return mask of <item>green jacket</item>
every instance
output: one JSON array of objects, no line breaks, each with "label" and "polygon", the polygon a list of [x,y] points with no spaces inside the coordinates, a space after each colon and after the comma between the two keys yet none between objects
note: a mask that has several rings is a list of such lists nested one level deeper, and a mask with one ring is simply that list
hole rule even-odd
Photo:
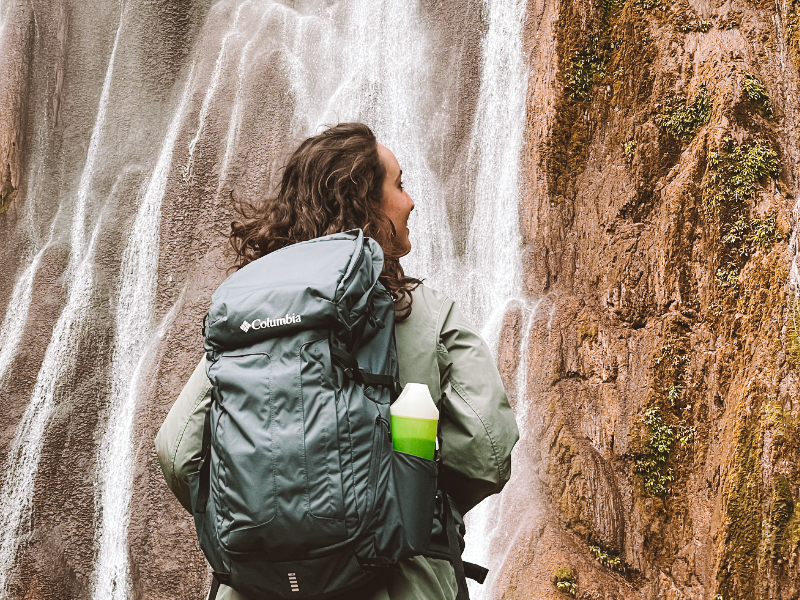
[{"label": "green jacket", "polygon": [[[427,384],[440,409],[441,431],[441,453],[444,469],[442,484],[464,514],[487,496],[500,492],[510,476],[510,452],[520,436],[493,358],[486,344],[452,301],[444,295],[422,285],[413,294],[413,309],[409,318],[396,326],[397,344],[401,383],[414,382]],[[170,411],[155,440],[158,459],[169,487],[184,507],[191,512],[187,475],[199,469],[204,418],[210,403],[210,384],[205,373],[205,357],[198,365]],[[449,562],[418,558],[396,568],[387,589],[374,596],[374,600],[424,598],[428,600],[438,598],[450,600],[455,594],[455,584]],[[239,598],[232,590],[225,590],[217,596],[224,600]],[[442,589],[435,594],[429,585],[438,578]],[[431,578],[430,570],[439,576]]]}]

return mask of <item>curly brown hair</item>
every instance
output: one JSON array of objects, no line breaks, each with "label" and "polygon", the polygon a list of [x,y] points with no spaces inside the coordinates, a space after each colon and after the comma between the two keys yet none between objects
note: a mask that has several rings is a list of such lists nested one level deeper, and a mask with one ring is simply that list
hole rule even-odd
[{"label": "curly brown hair", "polygon": [[258,258],[292,244],[331,234],[358,228],[378,242],[384,253],[384,265],[380,281],[395,297],[396,317],[401,321],[409,316],[412,306],[411,292],[422,282],[405,275],[399,260],[404,251],[396,242],[394,226],[384,212],[382,187],[387,172],[379,157],[376,138],[370,128],[361,123],[342,123],[305,140],[293,153],[284,167],[280,185],[275,195],[254,203],[239,201],[235,206],[242,218],[232,222],[229,239],[237,257],[233,268],[238,269]]}]

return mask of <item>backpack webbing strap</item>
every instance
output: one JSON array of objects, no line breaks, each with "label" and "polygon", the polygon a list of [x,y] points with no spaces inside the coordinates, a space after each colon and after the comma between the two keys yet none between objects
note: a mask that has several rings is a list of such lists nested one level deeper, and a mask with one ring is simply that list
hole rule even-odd
[{"label": "backpack webbing strap", "polygon": [[475,581],[480,584],[484,583],[488,575],[489,571],[487,568],[471,562],[463,561],[464,569],[466,577]]},{"label": "backpack webbing strap", "polygon": [[399,383],[392,375],[384,375],[369,373],[360,368],[356,358],[351,354],[331,346],[330,351],[332,360],[342,367],[346,376],[351,379],[364,385],[373,386],[383,386],[388,387],[395,397],[399,394]]},{"label": "backpack webbing strap", "polygon": [[199,473],[199,485],[198,492],[194,509],[194,513],[205,513],[210,489],[210,470],[211,422],[211,410],[209,406],[209,409],[205,416],[203,431],[200,472]]},{"label": "backpack webbing strap", "polygon": [[230,574],[228,574],[213,572],[212,575],[212,582],[210,590],[206,600],[215,600],[220,588],[220,584],[230,585]]},{"label": "backpack webbing strap", "polygon": [[457,591],[456,600],[469,600],[469,593],[466,581],[465,566],[461,557],[461,549],[459,544],[455,521],[452,511],[447,493],[442,492],[446,532],[454,571],[457,584]]},{"label": "backpack webbing strap", "polygon": [[215,573],[214,575],[209,593],[206,600],[215,600],[220,587],[220,583]]}]

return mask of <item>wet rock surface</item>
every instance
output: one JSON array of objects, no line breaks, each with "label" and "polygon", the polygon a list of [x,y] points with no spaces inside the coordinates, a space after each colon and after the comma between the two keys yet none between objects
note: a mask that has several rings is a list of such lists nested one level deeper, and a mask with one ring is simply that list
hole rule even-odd
[{"label": "wet rock surface", "polygon": [[[576,576],[576,598],[795,598],[799,592],[798,543],[798,364],[793,357],[795,301],[789,275],[795,251],[786,245],[794,220],[797,168],[797,117],[796,6],[644,2],[589,4],[564,2],[529,6],[529,20],[539,19],[527,40],[536,81],[529,87],[526,168],[528,189],[521,206],[526,246],[526,282],[531,296],[553,304],[545,316],[540,306],[529,340],[515,340],[509,345],[528,348],[528,389],[534,415],[514,469],[537,472],[535,526],[517,539],[490,592],[494,598],[536,598],[559,594],[552,583],[554,570],[568,566]],[[769,90],[769,109],[746,90],[751,77]],[[777,161],[771,170],[768,157],[747,164],[738,157],[754,156],[753,148],[771,148]],[[771,220],[769,240],[754,233],[767,215]],[[725,156],[737,156],[738,166],[723,174]],[[512,382],[516,366],[508,361],[505,373]],[[749,177],[755,184],[745,192],[740,184]],[[695,100],[707,92],[707,107]]]}]

